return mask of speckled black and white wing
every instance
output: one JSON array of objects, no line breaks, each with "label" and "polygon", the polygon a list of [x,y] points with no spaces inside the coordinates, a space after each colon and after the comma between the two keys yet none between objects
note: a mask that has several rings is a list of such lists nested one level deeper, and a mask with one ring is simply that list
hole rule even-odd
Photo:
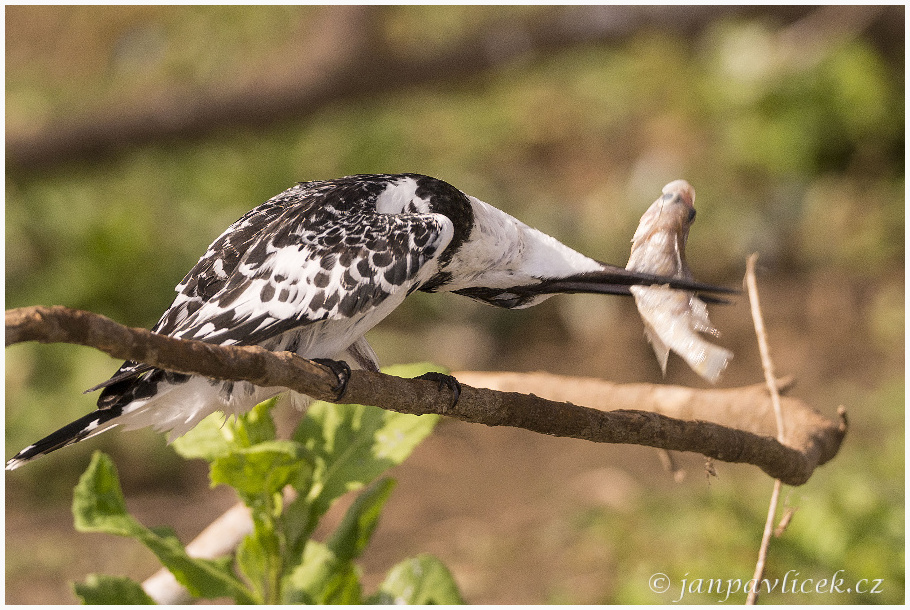
[{"label": "speckled black and white wing", "polygon": [[[427,200],[413,199],[418,176],[355,176],[334,181],[301,183],[244,215],[219,237],[177,287],[178,296],[152,330],[162,334],[226,345],[260,345],[268,349],[293,351],[306,358],[332,358],[343,352],[374,358],[362,335],[401,303],[405,296],[438,273],[438,261],[453,238],[453,222],[445,215],[431,212]],[[259,388],[245,382],[222,382],[170,372],[127,361],[112,378],[93,389],[102,388],[97,410],[20,452],[6,466],[11,469],[37,456],[89,437],[117,424],[129,429],[150,426],[180,436],[212,412],[240,413],[285,389]]]},{"label": "speckled black and white wing", "polygon": [[328,219],[323,208],[319,213],[309,214],[303,222],[297,221],[298,213],[292,208],[271,223],[266,236],[254,242],[216,294],[188,313],[167,333],[173,336],[222,344],[259,344],[301,326],[319,322],[359,319],[378,309],[391,297],[396,304],[414,287],[435,272],[425,265],[439,254],[451,238],[451,223],[444,217],[432,214],[394,215],[371,213],[338,215]]}]

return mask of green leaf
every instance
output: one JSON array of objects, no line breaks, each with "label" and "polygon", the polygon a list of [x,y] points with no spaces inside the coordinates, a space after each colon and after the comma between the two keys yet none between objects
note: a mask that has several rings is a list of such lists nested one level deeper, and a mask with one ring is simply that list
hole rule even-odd
[{"label": "green leaf", "polygon": [[237,549],[236,557],[238,565],[264,603],[272,603],[276,602],[278,584],[280,580],[281,549],[279,540],[274,529],[274,522],[258,520],[255,524],[254,531],[243,539]]},{"label": "green leaf", "polygon": [[302,468],[309,465],[311,461],[304,446],[297,442],[284,440],[264,441],[250,447],[235,450],[214,460],[211,466],[210,478],[213,484],[225,484],[233,487],[245,498],[278,493],[290,482],[300,474]]},{"label": "green leaf", "polygon": [[337,557],[344,561],[351,561],[360,556],[366,547],[378,523],[382,508],[394,489],[396,482],[388,477],[374,482],[360,493],[358,497],[350,507],[341,523],[328,541],[328,546]]},{"label": "green leaf", "polygon": [[231,448],[231,440],[224,434],[225,416],[220,413],[213,413],[205,418],[192,429],[182,436],[177,438],[172,442],[172,446],[179,455],[186,459],[195,459],[199,458],[211,461],[230,452]]},{"label": "green leaf", "polygon": [[361,589],[358,570],[352,562],[339,559],[329,547],[315,541],[310,541],[306,546],[303,561],[289,574],[284,583],[284,603],[326,604],[361,604]]},{"label": "green leaf", "polygon": [[285,601],[290,603],[299,602],[324,604],[329,603],[340,603],[349,604],[360,603],[361,593],[358,570],[353,562],[365,549],[378,523],[381,511],[395,486],[395,480],[386,478],[374,482],[360,493],[331,537],[326,545],[313,541],[307,543],[302,562],[291,573],[285,581]]},{"label": "green leaf", "polygon": [[126,577],[121,577],[93,574],[89,574],[84,583],[73,583],[75,594],[80,597],[83,603],[89,605],[124,605],[155,604],[154,600],[145,592],[140,584]]},{"label": "green leaf", "polygon": [[143,527],[127,514],[125,502],[119,483],[115,467],[109,457],[99,451],[95,451],[89,466],[80,479],[75,489],[72,509],[76,531],[89,532],[102,532],[125,536],[132,536]]},{"label": "green leaf", "polygon": [[449,570],[438,558],[428,554],[422,554],[417,557],[405,560],[392,568],[384,581],[379,587],[379,591],[368,599],[366,603],[379,604],[461,604],[465,603]]},{"label": "green leaf", "polygon": [[259,404],[247,413],[236,419],[233,426],[236,442],[247,448],[276,438],[276,430],[270,413],[278,401],[278,397],[274,397]]},{"label": "green leaf", "polygon": [[202,458],[210,462],[237,449],[247,448],[259,443],[276,439],[276,432],[270,412],[277,402],[277,397],[258,404],[251,411],[236,418],[226,418],[222,413],[212,413],[184,435],[174,440],[172,444],[179,455],[187,459]]},{"label": "green leaf", "polygon": [[189,557],[182,544],[173,533],[165,528],[148,529],[126,512],[125,504],[114,465],[108,456],[96,450],[88,468],[81,478],[74,492],[73,512],[76,530],[84,532],[99,532],[131,537],[141,542],[155,554],[162,563],[193,596],[207,598],[232,597],[239,603],[251,603],[255,601],[250,592],[231,572],[231,561],[229,557],[218,560],[208,560]]}]

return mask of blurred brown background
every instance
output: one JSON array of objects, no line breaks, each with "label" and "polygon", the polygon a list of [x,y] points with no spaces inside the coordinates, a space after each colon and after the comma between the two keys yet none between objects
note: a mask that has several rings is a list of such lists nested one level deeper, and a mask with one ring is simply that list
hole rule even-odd
[{"label": "blurred brown background", "polygon": [[[883,579],[883,594],[769,595],[765,601],[794,603],[903,602],[904,590],[904,7],[6,7],[6,307],[61,304],[98,312],[125,324],[150,327],[169,304],[176,285],[213,239],[237,217],[297,181],[371,172],[421,172],[446,180],[595,258],[624,265],[637,220],[668,181],[682,177],[694,184],[699,214],[688,243],[691,266],[700,280],[739,286],[748,254],[760,252],[760,289],[777,371],[797,376],[795,394],[829,416],[846,404],[852,427],[841,454],[802,487],[785,490],[784,503],[799,508],[786,535],[772,543],[767,575],[826,579],[842,568],[850,579]],[[592,444],[446,420],[393,475],[400,481],[362,565],[369,588],[401,558],[432,551],[450,566],[468,601],[476,603],[667,603],[677,599],[649,591],[648,576],[750,579],[773,482],[753,468],[716,463],[717,479],[706,476],[699,456],[678,456],[689,476],[675,484],[652,449]],[[153,555],[132,541],[74,532],[69,507],[73,486],[95,448],[110,452],[119,467],[129,508],[147,525],[171,525],[186,542],[235,501],[228,489],[209,490],[203,463],[182,463],[154,432],[113,432],[30,464],[6,477],[6,603],[75,603],[68,583],[96,571],[144,579],[157,568]],[[528,311],[498,311],[452,295],[419,294],[368,335],[383,364],[430,360],[456,370],[543,371],[626,381],[706,386],[674,356],[663,379],[630,299],[560,296]],[[70,346],[18,345],[6,357],[6,456],[95,407],[93,395],[81,395],[120,364],[92,350]],[[762,381],[745,297],[712,309],[712,318],[736,356],[721,384],[725,388]]]}]

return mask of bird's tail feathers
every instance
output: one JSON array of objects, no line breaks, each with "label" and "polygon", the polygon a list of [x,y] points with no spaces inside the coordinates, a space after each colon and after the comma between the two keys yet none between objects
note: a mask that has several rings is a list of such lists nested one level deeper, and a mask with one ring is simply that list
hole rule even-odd
[{"label": "bird's tail feathers", "polygon": [[115,420],[121,413],[117,410],[111,409],[107,410],[97,410],[84,416],[61,428],[55,432],[25,448],[18,453],[6,463],[5,470],[13,470],[34,459],[101,433],[118,425]]}]

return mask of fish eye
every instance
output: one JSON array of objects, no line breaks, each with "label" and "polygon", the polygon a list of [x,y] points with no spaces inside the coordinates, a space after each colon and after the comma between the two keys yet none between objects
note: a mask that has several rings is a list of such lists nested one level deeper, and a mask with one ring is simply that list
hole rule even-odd
[{"label": "fish eye", "polygon": [[510,292],[503,292],[491,299],[491,303],[500,307],[508,308],[512,308],[520,304],[522,300],[521,296]]}]

